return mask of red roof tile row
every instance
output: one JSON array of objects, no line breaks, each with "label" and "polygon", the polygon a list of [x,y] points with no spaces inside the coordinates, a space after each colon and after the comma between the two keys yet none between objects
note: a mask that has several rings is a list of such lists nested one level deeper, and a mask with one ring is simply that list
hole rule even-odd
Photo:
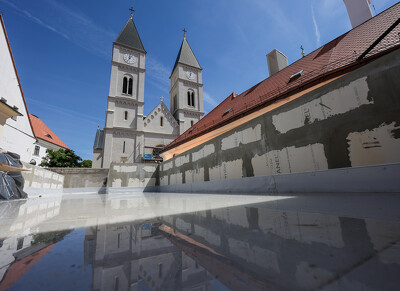
[{"label": "red roof tile row", "polygon": [[29,118],[31,122],[33,128],[34,134],[37,138],[41,139],[54,144],[63,148],[68,149],[68,147],[50,130],[37,116],[30,114],[29,113]]},{"label": "red roof tile row", "polygon": [[[389,27],[399,19],[400,13],[400,2],[376,16],[314,51],[244,92],[237,96],[233,93],[203,118],[167,146],[164,151],[171,149],[192,139],[221,126],[250,112],[256,108],[260,108],[283,95],[288,93],[303,86],[307,83],[316,81],[327,75],[352,65],[356,65],[361,62],[356,59],[374,43]],[[367,59],[394,48],[398,48],[399,44],[400,29],[400,25],[398,25],[363,58]],[[291,76],[303,70],[301,77],[293,81],[289,81]]]}]

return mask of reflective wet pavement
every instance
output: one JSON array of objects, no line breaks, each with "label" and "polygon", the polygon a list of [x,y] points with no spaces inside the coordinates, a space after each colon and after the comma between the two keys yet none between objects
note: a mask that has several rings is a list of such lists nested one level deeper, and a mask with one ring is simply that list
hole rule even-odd
[{"label": "reflective wet pavement", "polygon": [[399,194],[340,194],[271,196],[149,193],[119,193],[106,195],[90,194],[66,194],[58,196],[0,203],[0,290],[271,290],[279,289],[302,290],[397,290],[400,282],[400,227]]}]

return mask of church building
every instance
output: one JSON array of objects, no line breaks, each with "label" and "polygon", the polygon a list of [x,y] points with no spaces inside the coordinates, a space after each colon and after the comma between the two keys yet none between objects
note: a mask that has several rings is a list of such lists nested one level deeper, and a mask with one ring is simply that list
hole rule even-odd
[{"label": "church building", "polygon": [[145,75],[146,71],[145,64],[146,53],[131,14],[130,18],[113,44],[113,52],[111,64],[111,71],[109,95],[104,129],[97,128],[93,149],[93,168],[108,168],[112,162],[138,163],[161,160],[158,156],[158,152],[201,119],[204,115],[202,73],[202,69],[193,52],[187,40],[185,34],[170,77],[170,110],[163,101],[162,96],[160,103],[145,117],[143,111],[145,101],[144,92]]}]

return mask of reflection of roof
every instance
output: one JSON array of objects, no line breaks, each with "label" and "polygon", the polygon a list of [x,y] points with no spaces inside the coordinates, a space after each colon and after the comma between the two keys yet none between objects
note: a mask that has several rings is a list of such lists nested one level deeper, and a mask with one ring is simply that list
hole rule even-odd
[{"label": "reflection of roof", "polygon": [[142,43],[139,35],[133,20],[131,17],[127,22],[123,29],[115,41],[116,44],[120,44],[140,51],[145,52],[145,50]]},{"label": "reflection of roof", "polygon": [[[400,29],[399,25],[385,37],[360,61],[356,59],[373,44],[391,25],[397,21],[400,14],[400,4],[397,4],[330,42],[263,81],[237,96],[232,94],[203,118],[167,146],[164,151],[168,150],[231,122],[270,104],[276,99],[289,96],[295,92],[300,92],[305,89],[337,75],[344,70],[355,68],[369,59],[379,56],[384,53],[398,48],[398,36]],[[304,71],[294,80],[289,78],[302,70]]]},{"label": "reflection of roof", "polygon": [[59,146],[68,149],[68,147],[50,130],[37,116],[30,114],[29,115],[29,116],[33,129],[35,137],[43,140]]},{"label": "reflection of roof", "polygon": [[11,265],[7,271],[3,279],[0,283],[0,290],[6,290],[10,287],[16,282],[36,263],[48,252],[52,249],[55,244],[46,247],[36,252],[21,259],[16,259]]},{"label": "reflection of roof", "polygon": [[200,69],[201,69],[200,65],[197,60],[190,46],[185,37],[182,42],[177,58],[174,65],[173,72],[178,63],[179,63]]}]

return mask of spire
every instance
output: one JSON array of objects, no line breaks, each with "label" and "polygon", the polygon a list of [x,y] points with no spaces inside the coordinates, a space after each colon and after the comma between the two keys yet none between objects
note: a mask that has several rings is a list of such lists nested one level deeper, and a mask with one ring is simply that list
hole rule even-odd
[{"label": "spire", "polygon": [[174,71],[174,70],[178,63],[179,63],[190,66],[200,69],[202,69],[193,52],[186,38],[186,30],[184,30],[184,36],[178,55],[172,71]]},{"label": "spire", "polygon": [[117,38],[114,43],[117,44],[123,45],[128,47],[139,51],[146,52],[140,38],[132,17],[132,13],[133,9],[132,8],[130,17],[123,29]]}]

